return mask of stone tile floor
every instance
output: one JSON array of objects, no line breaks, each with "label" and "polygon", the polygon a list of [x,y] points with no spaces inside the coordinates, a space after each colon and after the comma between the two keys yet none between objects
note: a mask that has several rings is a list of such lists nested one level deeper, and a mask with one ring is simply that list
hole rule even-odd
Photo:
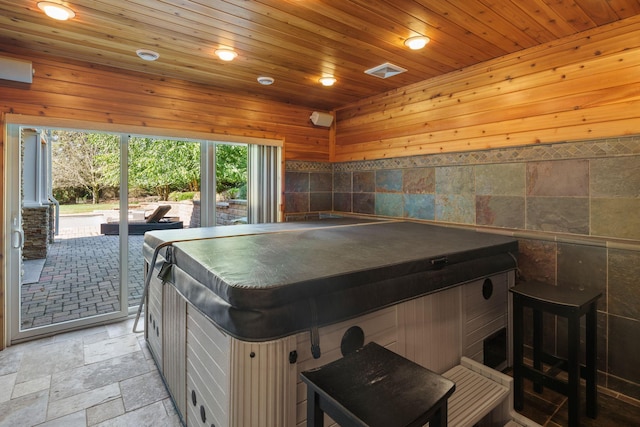
[{"label": "stone tile floor", "polygon": [[[582,394],[580,425],[584,427],[623,427],[640,426],[640,402],[631,398],[621,395],[610,390],[600,388],[598,395],[598,415],[596,419],[588,418],[584,412],[586,401],[583,384],[581,388]],[[528,418],[545,427],[564,427],[568,425],[568,399],[561,394],[546,388],[539,394],[535,392],[531,381],[525,380],[524,408],[520,413]]]},{"label": "stone tile floor", "polygon": [[12,346],[0,352],[0,426],[22,427],[35,426],[43,427],[62,426],[66,427],[87,426],[155,426],[178,427],[181,423],[144,341],[144,333],[132,333],[133,318],[120,322],[61,334]]},{"label": "stone tile floor", "polygon": [[[134,318],[123,321],[65,333],[9,347],[0,352],[0,427],[72,427],[151,426],[180,427],[181,423],[146,345],[143,333],[132,333]],[[599,394],[599,416],[595,421],[581,416],[581,425],[588,427],[640,426],[640,402],[602,390]],[[566,397],[547,389],[541,394],[534,393],[530,382],[525,380],[525,407],[522,414],[546,427],[559,427],[567,425]]]}]

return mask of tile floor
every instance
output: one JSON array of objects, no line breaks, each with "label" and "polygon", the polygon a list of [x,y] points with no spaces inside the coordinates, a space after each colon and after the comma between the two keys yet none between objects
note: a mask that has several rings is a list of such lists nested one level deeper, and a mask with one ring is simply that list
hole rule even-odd
[{"label": "tile floor", "polygon": [[[133,318],[113,324],[98,326],[12,346],[0,352],[0,427],[37,427],[136,426],[180,427],[181,424],[145,343],[143,333],[132,333]],[[597,421],[581,416],[581,425],[587,427],[640,426],[640,402],[603,391],[599,395],[600,411]],[[546,427],[567,426],[567,405],[565,396],[548,390],[539,395],[533,392],[530,382],[525,380],[525,407],[522,414]]]},{"label": "tile floor", "polygon": [[[580,425],[584,427],[623,427],[640,426],[640,402],[605,389],[600,389],[598,394],[599,412],[596,420],[586,417],[584,410],[586,402],[584,394],[584,384],[581,389],[582,395]],[[525,379],[525,402],[521,414],[545,427],[563,427],[568,425],[568,403],[566,397],[547,388],[540,394],[534,392],[532,382]]]},{"label": "tile floor", "polygon": [[62,334],[9,347],[0,353],[0,426],[22,427],[33,426],[46,427],[105,426],[154,426],[179,427],[181,423],[144,341],[144,334],[132,332],[133,319],[116,323]]}]

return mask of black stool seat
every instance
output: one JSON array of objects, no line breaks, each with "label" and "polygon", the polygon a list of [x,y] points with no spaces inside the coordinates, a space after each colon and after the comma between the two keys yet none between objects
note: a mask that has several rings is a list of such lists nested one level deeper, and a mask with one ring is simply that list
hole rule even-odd
[{"label": "black stool seat", "polygon": [[[525,282],[510,289],[513,295],[513,340],[514,406],[518,411],[523,408],[524,393],[523,388],[523,377],[534,381],[534,390],[540,392],[546,386],[568,397],[569,407],[569,426],[579,426],[580,403],[579,386],[581,377],[586,379],[586,415],[595,419],[597,415],[597,369],[596,365],[597,349],[597,300],[602,296],[601,292],[590,290],[579,291],[566,289],[537,282]],[[562,358],[543,352],[543,312],[567,318],[568,326],[567,358]],[[533,367],[524,364],[523,320],[525,307],[530,307],[533,311]],[[586,319],[585,348],[585,365],[580,364],[580,319],[583,315]],[[567,371],[568,381],[561,381],[555,377],[561,371]],[[545,372],[543,368],[543,362],[553,367]]]},{"label": "black stool seat", "polygon": [[455,390],[455,383],[375,343],[372,342],[340,359],[319,368],[301,373],[301,378],[307,385],[307,426],[322,427],[324,411],[342,427],[357,426],[382,427],[421,427],[429,421],[431,427],[447,427],[447,400]]}]

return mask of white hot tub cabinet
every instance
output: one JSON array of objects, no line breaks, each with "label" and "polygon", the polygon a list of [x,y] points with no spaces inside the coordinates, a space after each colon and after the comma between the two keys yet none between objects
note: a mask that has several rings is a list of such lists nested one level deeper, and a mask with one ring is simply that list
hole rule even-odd
[{"label": "white hot tub cabinet", "polygon": [[[151,266],[154,251],[158,254],[150,277],[145,312],[147,342],[185,425],[208,427],[265,427],[304,426],[306,421],[306,392],[298,373],[340,358],[340,346],[346,331],[355,325],[363,330],[365,342],[374,341],[440,374],[457,365],[463,355],[483,363],[483,340],[508,326],[507,289],[513,285],[517,242],[506,237],[406,222],[382,221],[325,220],[320,222],[187,230],[182,233],[154,232],[145,236],[145,258]],[[465,257],[459,257],[453,246],[463,246]],[[312,340],[317,344],[316,357],[312,354]],[[165,263],[165,274],[159,279],[158,272]],[[292,291],[293,297],[272,291]],[[423,231],[435,240],[426,243]],[[284,311],[272,306],[286,306]],[[311,262],[325,263],[314,267]]]}]

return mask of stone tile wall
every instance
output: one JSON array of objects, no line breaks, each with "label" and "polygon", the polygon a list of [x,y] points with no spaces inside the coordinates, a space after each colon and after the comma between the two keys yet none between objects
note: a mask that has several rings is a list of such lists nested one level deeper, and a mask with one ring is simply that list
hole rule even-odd
[{"label": "stone tile wall", "polygon": [[333,209],[333,179],[332,167],[330,163],[307,162],[289,162],[293,169],[287,169],[285,176],[285,219],[289,221],[311,218],[317,218],[319,212],[330,211]]},{"label": "stone tile wall", "polygon": [[49,240],[49,214],[50,210],[49,206],[43,206],[41,207],[25,207],[22,211],[22,226],[24,234],[24,242],[22,252],[22,256],[24,260],[30,260],[46,258]]},{"label": "stone tile wall", "polygon": [[[640,365],[634,361],[640,350],[640,246],[640,135],[622,138],[482,151],[334,164],[287,161],[285,199],[287,216],[318,214],[322,210],[389,217],[407,218],[478,228],[512,235],[518,238],[520,246],[519,261],[520,280],[533,279],[570,288],[593,288],[603,291],[603,297],[599,302],[598,364],[600,384],[640,400]],[[547,349],[565,355],[566,323],[552,318],[547,322],[546,341]],[[322,174],[322,191],[310,185],[314,174]],[[326,183],[326,175],[333,171],[332,190]],[[333,200],[330,204],[325,193],[332,191]]]},{"label": "stone tile wall", "polygon": [[[231,225],[247,223],[247,200],[235,199],[227,201],[220,201],[216,203],[216,225]],[[199,200],[198,205],[199,207]]]}]

